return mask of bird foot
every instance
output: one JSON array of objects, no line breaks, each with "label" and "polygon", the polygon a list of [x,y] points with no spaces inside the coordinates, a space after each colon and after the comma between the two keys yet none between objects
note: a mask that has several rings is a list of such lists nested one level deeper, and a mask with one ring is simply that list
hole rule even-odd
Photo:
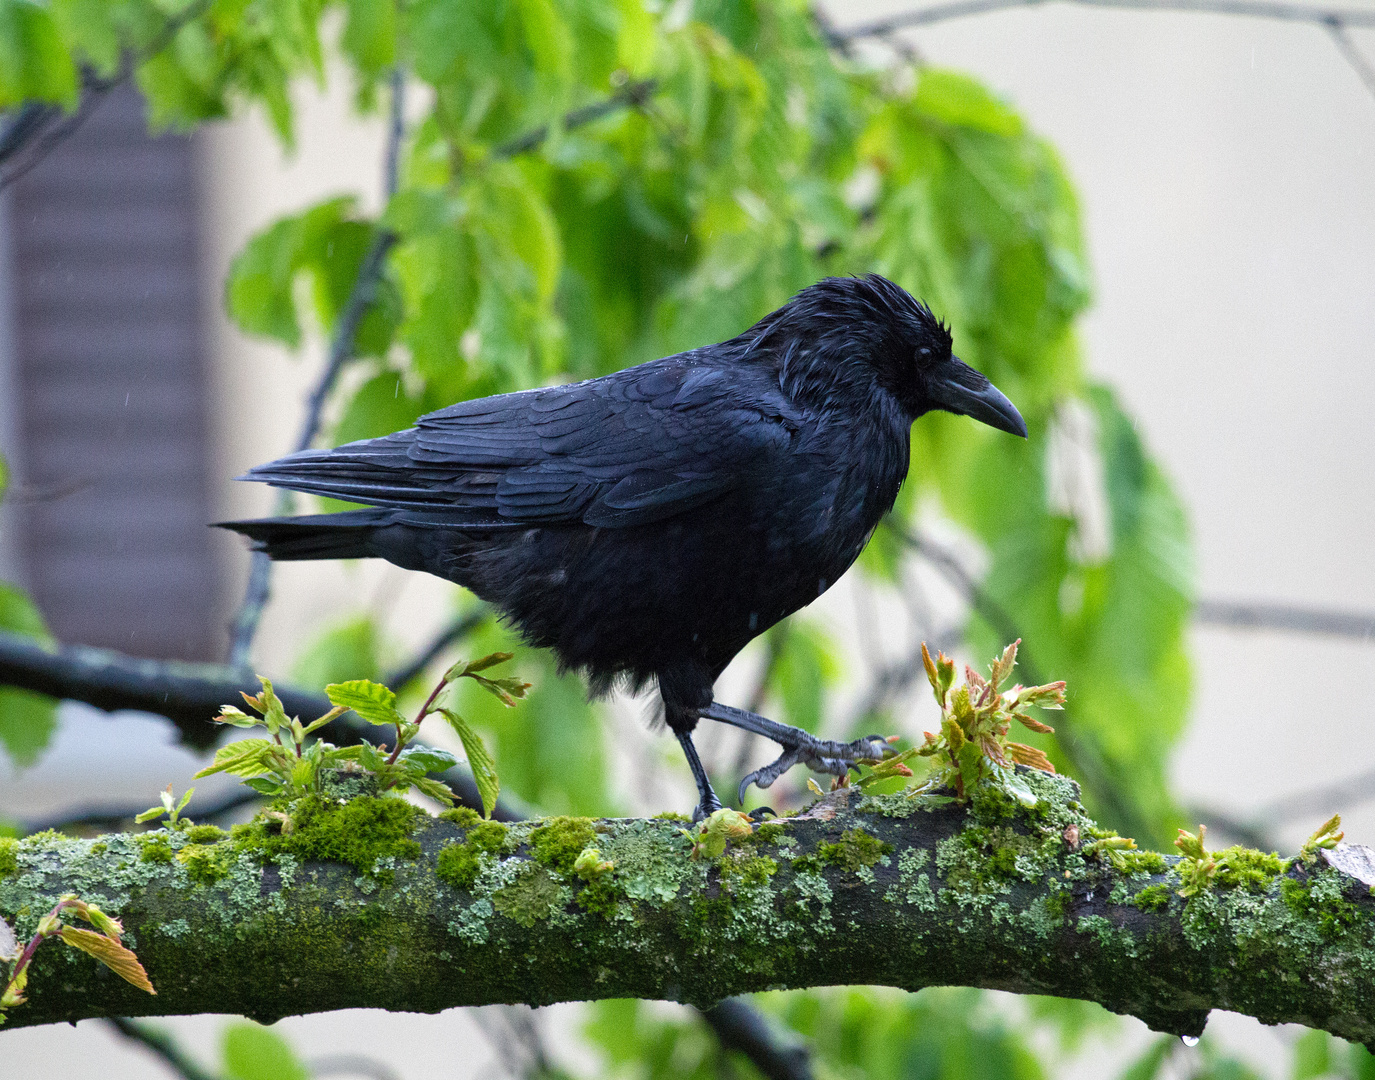
[{"label": "bird foot", "polygon": [[692,821],[695,823],[703,821],[713,813],[724,807],[714,792],[709,792],[709,797],[704,797],[693,810]]},{"label": "bird foot", "polygon": [[764,790],[795,765],[802,764],[815,772],[843,777],[852,769],[858,772],[858,762],[880,760],[889,749],[888,740],[881,736],[869,736],[846,743],[815,739],[808,735],[811,743],[788,748],[773,762],[747,775],[740,783],[737,796],[742,805],[746,790],[752,784]]},{"label": "bird foot", "polygon": [[775,761],[745,777],[737,791],[740,801],[750,783],[765,789],[796,764],[803,764],[817,772],[843,776],[861,761],[881,760],[890,749],[888,739],[880,735],[871,735],[848,742],[822,740],[799,728],[777,722],[754,713],[713,702],[699,715],[761,735],[781,745],[785,750]]}]

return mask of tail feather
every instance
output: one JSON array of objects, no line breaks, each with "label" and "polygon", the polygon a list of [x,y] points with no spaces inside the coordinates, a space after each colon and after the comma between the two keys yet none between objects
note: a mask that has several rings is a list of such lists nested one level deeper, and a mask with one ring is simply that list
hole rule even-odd
[{"label": "tail feather", "polygon": [[435,488],[458,492],[466,488],[462,477],[454,477],[452,469],[438,470],[412,460],[407,452],[414,440],[414,431],[405,431],[377,439],[351,443],[332,449],[306,449],[254,468],[238,479],[261,481],[276,487],[378,506],[420,508],[443,508],[452,499],[437,498]]},{"label": "tail feather", "polygon": [[255,550],[264,552],[277,561],[361,558],[375,555],[371,542],[374,530],[392,523],[393,515],[387,511],[369,509],[330,514],[271,518],[217,523],[217,527],[225,528],[249,537]]}]

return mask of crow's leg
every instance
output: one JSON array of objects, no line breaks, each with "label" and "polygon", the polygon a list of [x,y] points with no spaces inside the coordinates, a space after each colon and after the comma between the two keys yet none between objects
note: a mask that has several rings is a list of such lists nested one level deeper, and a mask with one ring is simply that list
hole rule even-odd
[{"label": "crow's leg", "polygon": [[722,809],[722,804],[715,793],[693,742],[690,731],[674,731],[683,750],[699,791],[699,802],[694,811],[693,821],[701,821],[717,810]]},{"label": "crow's leg", "polygon": [[803,764],[815,771],[843,777],[858,761],[881,759],[889,743],[884,736],[874,735],[847,742],[818,739],[802,729],[776,722],[760,715],[721,704],[714,701],[699,714],[703,717],[726,723],[763,736],[781,745],[785,750],[775,761],[745,777],[738,790],[738,798],[742,803],[745,790],[752,782],[761,788],[767,788],[781,775],[797,764]]},{"label": "crow's leg", "polygon": [[657,675],[665,721],[680,743],[699,791],[699,801],[692,819],[698,821],[721,809],[723,805],[715,793],[691,737],[703,708],[711,703],[713,674],[694,663],[689,662],[662,669]]}]

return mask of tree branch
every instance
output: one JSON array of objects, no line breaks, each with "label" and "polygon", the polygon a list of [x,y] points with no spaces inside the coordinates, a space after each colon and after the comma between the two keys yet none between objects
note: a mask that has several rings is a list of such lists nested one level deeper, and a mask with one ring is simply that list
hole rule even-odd
[{"label": "tree branch", "polygon": [[[1313,24],[1322,26],[1375,27],[1375,10],[1356,8],[1334,8],[1282,2],[1282,0],[1062,0],[1080,6],[1139,11],[1176,11],[1253,17]],[[1015,8],[1044,6],[1054,0],[953,0],[902,12],[851,27],[824,31],[833,43],[848,42],[869,37],[882,38],[900,30]]]},{"label": "tree branch", "polygon": [[[561,123],[563,130],[574,130],[625,108],[642,108],[658,90],[657,80],[647,79],[626,84],[621,90],[607,98],[570,111],[563,116]],[[550,131],[549,125],[542,125],[495,147],[492,152],[496,158],[513,157],[536,148],[548,138]]]},{"label": "tree branch", "polygon": [[25,101],[0,136],[0,166],[27,151],[27,156],[0,175],[0,190],[4,189],[37,166],[62,142],[73,134],[113,89],[127,80],[141,64],[153,58],[171,43],[181,29],[205,13],[213,0],[199,0],[169,19],[162,29],[142,51],[126,57],[115,74],[107,78],[98,77],[88,70],[83,77],[82,93],[76,109],[63,119],[63,107],[47,102]]},{"label": "tree branch", "polygon": [[[380,228],[374,234],[334,328],[326,364],[307,400],[304,417],[293,449],[296,453],[310,448],[320,430],[324,406],[346,364],[353,359],[358,328],[374,302],[383,277],[387,255],[400,239],[392,230]],[[246,590],[232,623],[228,661],[233,668],[247,669],[252,643],[271,592],[272,558],[264,551],[253,551]],[[388,202],[398,191],[400,150],[404,134],[405,71],[397,65],[391,70],[389,124],[383,164],[383,196]],[[273,512],[279,516],[290,513],[294,502],[291,492],[279,490]]]},{"label": "tree branch", "polygon": [[[212,747],[221,732],[210,722],[222,705],[237,702],[241,692],[257,693],[260,688],[255,676],[218,664],[139,659],[112,651],[77,645],[46,647],[34,639],[0,631],[0,684],[30,690],[57,698],[81,701],[107,711],[133,709],[167,716],[179,728],[183,741],[200,750]],[[321,715],[332,707],[325,696],[287,685],[276,688],[289,714],[312,717]]]},{"label": "tree branch", "polygon": [[[48,649],[34,639],[0,630],[0,683],[70,700],[76,700],[107,711],[133,709],[167,716],[179,729],[183,742],[195,749],[208,750],[224,732],[212,721],[222,705],[237,702],[241,692],[258,693],[257,679],[223,665],[138,659],[111,651],[67,644]],[[273,685],[288,714],[314,719],[334,707],[325,695],[286,684]],[[353,745],[375,729],[348,713],[321,729],[321,735],[337,745]],[[469,770],[457,767],[441,775],[463,804],[479,809],[483,805]],[[97,823],[123,819],[123,813],[93,809],[63,818],[64,823],[89,820]],[[521,820],[523,808],[500,801],[494,815],[500,820]]]},{"label": "tree branch", "polygon": [[[1172,858],[1141,862],[1131,877],[1086,846],[1095,825],[1081,813],[1076,786],[1060,777],[1028,773],[1040,802],[1029,811],[990,797],[973,810],[841,788],[800,816],[768,824],[718,857],[691,858],[691,844],[674,821],[553,819],[479,830],[418,814],[407,836],[345,816],[358,802],[296,821],[280,838],[276,860],[265,856],[263,827],[217,843],[191,845],[184,832],[105,836],[95,843],[41,835],[6,847],[9,873],[0,872],[0,914],[18,918],[21,933],[60,896],[74,891],[120,918],[159,994],[143,995],[70,950],[45,949],[36,960],[27,1004],[9,1011],[9,1025],[24,1026],[98,1016],[238,1012],[263,1020],[353,1006],[432,1012],[459,1005],[632,997],[674,999],[706,1007],[739,993],[769,988],[865,983],[916,989],[929,985],[967,985],[1088,999],[1175,1034],[1198,1035],[1213,1007],[1246,1013],[1269,1023],[1299,1022],[1375,1046],[1375,902],[1369,849],[1348,847],[1228,887],[1220,874],[1185,902]],[[580,843],[614,865],[586,881],[571,870]],[[353,864],[315,860],[330,850]]]},{"label": "tree branch", "polygon": [[1368,642],[1375,640],[1375,615],[1360,614],[1276,603],[1201,600],[1195,605],[1194,620],[1206,625],[1259,630],[1273,630],[1350,638]]}]

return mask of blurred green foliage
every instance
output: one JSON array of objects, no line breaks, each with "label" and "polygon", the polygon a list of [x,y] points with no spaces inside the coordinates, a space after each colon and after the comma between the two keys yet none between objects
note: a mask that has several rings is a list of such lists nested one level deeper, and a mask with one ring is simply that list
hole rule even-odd
[{"label": "blurred green foliage", "polygon": [[[56,726],[57,701],[46,696],[11,687],[0,687],[0,743],[15,765],[24,766],[33,763],[48,743]],[[24,591],[11,584],[0,581],[0,631],[31,637],[46,642],[51,638],[42,615]],[[0,458],[0,500],[4,497],[9,485],[8,469]],[[0,68],[0,80],[4,69]]]},{"label": "blurred green foliage", "polygon": [[[1088,800],[1111,825],[1161,843],[1176,822],[1163,770],[1184,718],[1191,679],[1181,637],[1190,594],[1187,530],[1178,500],[1110,392],[1085,380],[1073,328],[1090,295],[1076,200],[1056,153],[1003,101],[964,74],[923,68],[913,80],[866,68],[831,48],[801,1],[705,0],[652,6],[637,0],[561,0],[485,6],[464,0],[110,0],[56,0],[40,5],[0,0],[0,58],[42,38],[51,60],[9,64],[0,73],[0,106],[37,98],[72,105],[79,70],[106,76],[131,63],[155,125],[182,128],[253,106],[264,108],[286,144],[293,138],[292,79],[324,80],[328,53],[343,59],[362,110],[385,107],[391,66],[401,64],[427,103],[406,132],[400,188],[375,222],[349,197],[330,198],[265,227],[235,259],[225,291],[228,310],[243,330],[300,349],[309,327],[331,333],[378,229],[395,234],[378,292],[353,344],[361,370],[338,409],[337,441],[385,434],[457,399],[591,375],[733,335],[822,275],[878,271],[902,284],[951,322],[959,351],[1019,403],[1033,435],[1025,445],[960,418],[933,414],[914,427],[914,466],[899,511],[913,521],[919,505],[935,506],[985,545],[992,560],[982,588],[1012,619],[1040,679],[1066,678],[1072,695],[1061,734],[1042,743],[1053,759],[1086,781]],[[1112,532],[1109,549],[1084,556],[1075,515],[1050,498],[1047,448],[1060,411],[1077,400],[1094,416]],[[769,674],[770,709],[806,727],[818,727],[839,665],[834,644],[799,618]],[[548,778],[550,730],[581,731],[595,722],[541,726],[538,707],[492,723],[529,727],[498,741],[514,791],[547,808],[598,807],[599,762],[575,795]],[[565,124],[570,111],[621,97],[652,80],[641,107],[624,101],[588,123]],[[314,646],[304,668],[328,668],[330,647],[357,654],[357,629]],[[968,630],[977,655],[1006,643],[976,618]],[[898,558],[866,557],[869,574],[896,584]],[[585,714],[574,693],[549,689],[549,707]]]},{"label": "blurred green foliage", "polygon": [[[258,232],[232,264],[226,306],[241,329],[299,350],[314,332],[331,335],[379,229],[395,234],[377,295],[354,340],[356,375],[336,409],[335,442],[381,435],[455,400],[596,374],[733,335],[822,275],[879,271],[928,301],[952,325],[958,351],[1018,402],[1032,435],[1024,444],[960,418],[935,413],[913,428],[913,468],[896,513],[904,530],[933,507],[985,546],[990,562],[980,588],[1024,638],[1024,681],[1068,680],[1070,699],[1056,735],[1033,740],[1086,785],[1086,799],[1108,824],[1160,844],[1178,823],[1163,772],[1189,703],[1190,673],[1182,637],[1191,597],[1189,539],[1182,505],[1111,391],[1086,379],[1073,326],[1090,299],[1075,193],[1054,150],[985,86],[952,71],[873,71],[828,44],[802,0],[526,0],[502,4],[439,0],[0,0],[0,110],[31,100],[76,105],[83,74],[109,78],[127,63],[148,100],[152,125],[180,129],[261,107],[287,147],[294,138],[293,81],[325,81],[327,55],[342,58],[361,111],[383,111],[393,65],[423,88],[424,109],[407,130],[399,190],[375,221],[347,196],[307,206]],[[769,1008],[813,1041],[823,1075],[939,1078],[1044,1076],[1022,1032],[972,990],[904,995],[847,990],[773,998]],[[613,812],[601,722],[576,679],[557,677],[549,658],[522,653],[521,670],[537,687],[515,711],[474,690],[461,707],[493,740],[504,786],[544,812]],[[647,1077],[724,1075],[718,1048],[697,1022],[663,1019],[635,1002],[597,1005],[590,1033],[617,1071]],[[768,710],[812,730],[825,725],[828,688],[842,672],[838,644],[802,615],[769,642]],[[1083,543],[1085,509],[1056,499],[1048,447],[1074,407],[1091,416],[1109,537],[1097,550]],[[297,660],[297,676],[311,684],[375,676],[385,643],[362,615],[320,636]],[[15,760],[29,760],[49,737],[52,705],[1,691],[0,739]],[[225,1068],[241,1080],[296,1074],[261,1029],[233,1028]],[[875,584],[897,588],[907,549],[882,529],[860,565]],[[42,635],[42,622],[19,592],[0,592],[0,625]],[[1079,1006],[1033,1005],[1034,1023],[1055,1023],[1066,1041],[1089,1021]],[[993,655],[1005,631],[974,615],[966,632],[974,657]],[[463,648],[478,654],[517,647],[509,631],[486,623]],[[621,99],[595,121],[569,126],[570,109]],[[1137,1065],[1145,1080],[1175,1051],[1173,1043]],[[623,103],[644,80],[653,80],[642,107]],[[1206,1076],[1244,1075],[1217,1059]]]}]

